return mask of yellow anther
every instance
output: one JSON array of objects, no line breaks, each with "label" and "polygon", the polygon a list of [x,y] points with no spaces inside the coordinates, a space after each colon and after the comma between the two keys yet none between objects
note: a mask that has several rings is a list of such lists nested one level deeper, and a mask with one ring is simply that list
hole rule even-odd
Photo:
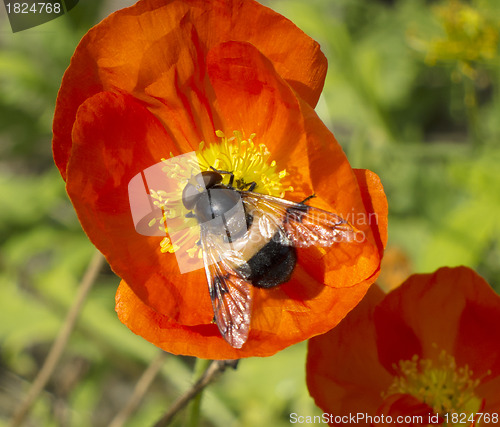
[{"label": "yellow anther", "polygon": [[[288,175],[286,170],[277,171],[277,161],[269,159],[271,154],[264,143],[256,144],[253,139],[257,136],[254,132],[246,140],[241,132],[236,130],[232,132],[232,136],[228,138],[222,130],[218,130],[214,133],[220,140],[209,145],[202,140],[196,153],[197,161],[182,156],[174,157],[171,152],[169,159],[161,159],[164,164],[162,170],[170,180],[178,183],[178,187],[168,191],[151,189],[150,193],[154,206],[161,208],[161,214],[149,222],[149,226],[153,226],[159,222],[159,230],[168,234],[166,224],[168,220],[175,219],[175,225],[168,224],[176,230],[185,230],[181,235],[177,234],[174,245],[167,236],[160,242],[160,252],[165,253],[173,253],[181,247],[192,258],[202,258],[202,249],[195,243],[199,237],[199,228],[194,218],[185,216],[189,213],[179,201],[186,183],[192,178],[193,170],[207,171],[214,169],[230,172],[234,175],[233,186],[243,188],[249,184],[255,182],[255,191],[283,198],[286,192],[294,191],[291,186],[284,187],[280,181]],[[229,183],[229,174],[223,174],[223,182]]]},{"label": "yellow anther", "polygon": [[475,395],[475,389],[480,383],[480,378],[473,379],[473,373],[467,365],[458,368],[454,357],[442,350],[437,360],[427,359],[420,359],[418,355],[414,355],[411,360],[402,360],[394,367],[398,373],[388,390],[383,393],[383,398],[398,393],[411,395],[432,407],[435,413],[472,413],[480,409],[481,399]]}]

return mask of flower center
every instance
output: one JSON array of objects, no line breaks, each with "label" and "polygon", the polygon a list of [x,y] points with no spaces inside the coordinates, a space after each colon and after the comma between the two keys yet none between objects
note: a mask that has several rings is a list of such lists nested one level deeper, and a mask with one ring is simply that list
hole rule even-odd
[{"label": "flower center", "polygon": [[414,355],[411,360],[402,360],[394,367],[399,373],[387,391],[383,393],[383,397],[399,393],[412,395],[432,407],[433,411],[442,415],[446,413],[466,413],[471,414],[477,412],[481,405],[481,399],[476,396],[474,392],[481,380],[473,378],[473,373],[468,366],[458,367],[454,357],[442,350],[437,360],[425,359],[420,359],[418,355]]},{"label": "flower center", "polygon": [[[236,187],[241,187],[252,182],[257,183],[254,191],[283,198],[286,191],[293,191],[292,187],[285,188],[281,181],[287,174],[286,170],[276,171],[276,162],[270,159],[270,153],[264,143],[256,145],[253,140],[256,135],[252,133],[246,140],[240,131],[234,131],[232,137],[228,138],[222,131],[218,130],[216,134],[220,139],[219,143],[212,144],[206,147],[204,141],[201,142],[197,155],[199,162],[199,166],[202,171],[211,169],[211,167],[220,170],[230,172],[234,175],[234,180]],[[226,176],[227,180],[230,178]]]},{"label": "flower center", "polygon": [[[233,173],[234,177],[233,186],[241,189],[254,181],[256,185],[254,191],[278,197],[283,197],[286,191],[293,191],[293,186],[285,187],[281,182],[288,174],[286,170],[276,171],[276,161],[270,159],[271,154],[263,143],[257,145],[254,141],[255,133],[245,139],[240,131],[234,131],[232,137],[228,137],[219,129],[216,134],[220,141],[208,145],[203,141],[199,143],[199,148],[196,152],[196,159],[191,158],[175,157],[171,154],[171,158],[161,160],[165,165],[162,169],[171,182],[173,180],[179,185],[170,192],[150,190],[150,195],[153,200],[153,204],[162,211],[162,216],[151,220],[149,226],[159,226],[161,231],[168,234],[167,220],[170,228],[174,224],[179,224],[185,231],[181,237],[177,236],[173,245],[168,235],[160,243],[160,249],[162,253],[173,253],[181,248],[186,251],[191,258],[201,258],[201,247],[195,243],[199,237],[199,229],[195,218],[185,217],[189,212],[178,199],[184,188],[192,178],[192,172],[193,168],[203,171],[216,170]],[[229,174],[222,174],[224,184],[229,184]]]}]

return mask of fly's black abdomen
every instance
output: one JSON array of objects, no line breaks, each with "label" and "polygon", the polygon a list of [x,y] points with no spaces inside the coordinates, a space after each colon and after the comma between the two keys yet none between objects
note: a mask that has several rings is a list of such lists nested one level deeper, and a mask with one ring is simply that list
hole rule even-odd
[{"label": "fly's black abdomen", "polygon": [[239,268],[239,273],[249,282],[255,287],[270,288],[276,286],[289,280],[296,264],[296,252],[293,246],[282,245],[278,238],[273,238],[265,245],[249,260],[244,265]]}]

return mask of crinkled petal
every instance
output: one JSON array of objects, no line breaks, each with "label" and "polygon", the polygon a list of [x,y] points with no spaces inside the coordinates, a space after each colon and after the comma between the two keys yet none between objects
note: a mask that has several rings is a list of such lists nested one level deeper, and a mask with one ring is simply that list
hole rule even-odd
[{"label": "crinkled petal", "polygon": [[[379,422],[381,423],[373,423],[373,426],[378,426],[393,425],[395,420],[403,420],[397,424],[406,427],[426,427],[430,425],[443,425],[444,419],[438,416],[435,422],[429,423],[429,417],[435,415],[431,407],[412,396],[407,394],[394,394],[385,399],[383,403],[376,412],[376,416],[384,417],[385,421],[389,416],[392,421],[391,423]],[[431,421],[435,421],[433,417]]]},{"label": "crinkled petal", "polygon": [[[317,42],[308,37],[289,20],[252,0],[184,0],[180,1],[142,0],[133,6],[116,12],[88,32],[81,41],[64,76],[56,105],[53,147],[55,161],[64,179],[71,146],[71,132],[78,108],[88,98],[102,91],[116,90],[130,93],[147,103],[160,120],[178,118],[180,128],[175,130],[175,137],[183,135],[189,139],[199,139],[195,129],[183,126],[188,119],[199,123],[210,121],[210,116],[197,116],[192,113],[195,107],[207,103],[207,94],[199,90],[205,78],[204,58],[210,48],[227,40],[239,40],[251,42],[272,61],[280,74],[304,100],[315,106],[323,86],[327,64]],[[175,100],[174,95],[179,93],[183,95]],[[190,94],[187,88],[193,89]]]},{"label": "crinkled petal", "polygon": [[[259,141],[264,143],[276,159],[278,170],[286,168],[289,172],[288,180],[291,185],[299,184],[297,190],[288,194],[299,201],[312,194],[317,195],[310,204],[340,214],[358,229],[363,237],[360,242],[340,243],[325,256],[325,282],[334,286],[351,286],[373,275],[380,265],[381,256],[374,236],[372,227],[377,230],[378,224],[370,224],[371,218],[364,205],[357,178],[339,144],[310,107],[299,99],[275,71],[272,63],[250,44],[238,42],[227,42],[212,49],[208,56],[208,73],[217,98],[216,108],[220,113],[226,128],[241,129],[248,134],[255,132]],[[382,212],[373,214],[386,218],[386,209]]]},{"label": "crinkled petal", "polygon": [[378,361],[377,352],[377,345],[372,317],[374,308],[383,298],[384,294],[375,284],[369,290],[366,296],[350,314],[336,327],[326,334],[318,336],[309,340],[307,361],[306,368],[308,389],[315,402],[323,411],[337,415],[346,415],[360,413],[374,414],[382,401],[380,393],[381,387],[390,385],[392,377]]},{"label": "crinkled petal", "polygon": [[204,272],[200,270],[185,274],[182,278],[174,254],[160,252],[161,237],[148,237],[137,233],[132,218],[128,190],[129,181],[146,168],[156,163],[163,157],[168,157],[165,146],[179,155],[179,150],[156,118],[143,106],[130,96],[107,92],[102,92],[87,100],[79,109],[73,133],[74,144],[68,165],[67,190],[83,228],[96,247],[104,254],[116,274],[128,281],[141,299],[156,310],[186,324],[209,322],[213,315]]},{"label": "crinkled petal", "polygon": [[436,358],[443,349],[449,354],[454,355],[458,366],[468,365],[476,375],[482,375],[490,368],[495,376],[499,375],[500,349],[500,331],[496,326],[500,321],[500,298],[483,279],[472,270],[466,267],[448,268],[444,267],[431,274],[419,274],[411,276],[402,286],[392,291],[375,312],[380,356],[381,361],[388,370],[400,360],[409,360],[415,353],[424,358]]},{"label": "crinkled petal", "polygon": [[472,270],[466,267],[442,268],[431,274],[416,274],[386,296],[372,287],[365,298],[334,330],[310,340],[307,365],[307,379],[309,390],[318,405],[327,413],[346,414],[366,411],[370,416],[381,415],[396,417],[400,415],[425,415],[432,412],[428,406],[409,394],[396,394],[384,396],[396,375],[401,375],[395,368],[401,360],[411,360],[415,355],[422,359],[436,361],[443,350],[455,359],[457,368],[467,367],[479,382],[474,391],[476,397],[481,404],[480,412],[498,413],[500,403],[497,390],[499,385],[498,360],[500,352],[500,340],[497,326],[500,319],[500,298],[485,281]]}]

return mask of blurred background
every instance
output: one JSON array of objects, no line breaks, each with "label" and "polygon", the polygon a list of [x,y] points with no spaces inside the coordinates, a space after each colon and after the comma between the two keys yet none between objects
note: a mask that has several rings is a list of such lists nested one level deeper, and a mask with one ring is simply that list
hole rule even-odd
[{"label": "blurred background", "polygon": [[[498,51],[500,35],[500,3],[496,0],[457,1],[391,0],[271,0],[262,2],[289,18],[320,43],[329,61],[328,77],[317,111],[341,143],[353,167],[371,169],[381,177],[390,204],[389,243],[379,283],[387,290],[398,285],[412,272],[431,272],[441,266],[467,265],[477,270],[499,292],[500,288],[500,72]],[[116,9],[130,5],[133,1],[85,0],[61,18],[13,35],[3,5],[0,14],[0,425],[5,425],[37,374],[63,322],[94,249],[82,231],[51,157],[51,124],[58,87],[76,45],[89,28]],[[127,400],[140,376],[159,351],[119,323],[114,310],[114,294],[119,281],[108,268],[101,271],[56,371],[32,411],[26,426],[107,426]],[[244,360],[204,393],[200,426],[287,426],[291,411],[301,415],[319,415],[304,383],[306,346],[304,342],[269,358]],[[127,421],[125,426],[151,426],[177,397],[193,384],[193,359],[169,356],[138,409]],[[186,425],[186,413],[180,413],[173,425]]]}]

